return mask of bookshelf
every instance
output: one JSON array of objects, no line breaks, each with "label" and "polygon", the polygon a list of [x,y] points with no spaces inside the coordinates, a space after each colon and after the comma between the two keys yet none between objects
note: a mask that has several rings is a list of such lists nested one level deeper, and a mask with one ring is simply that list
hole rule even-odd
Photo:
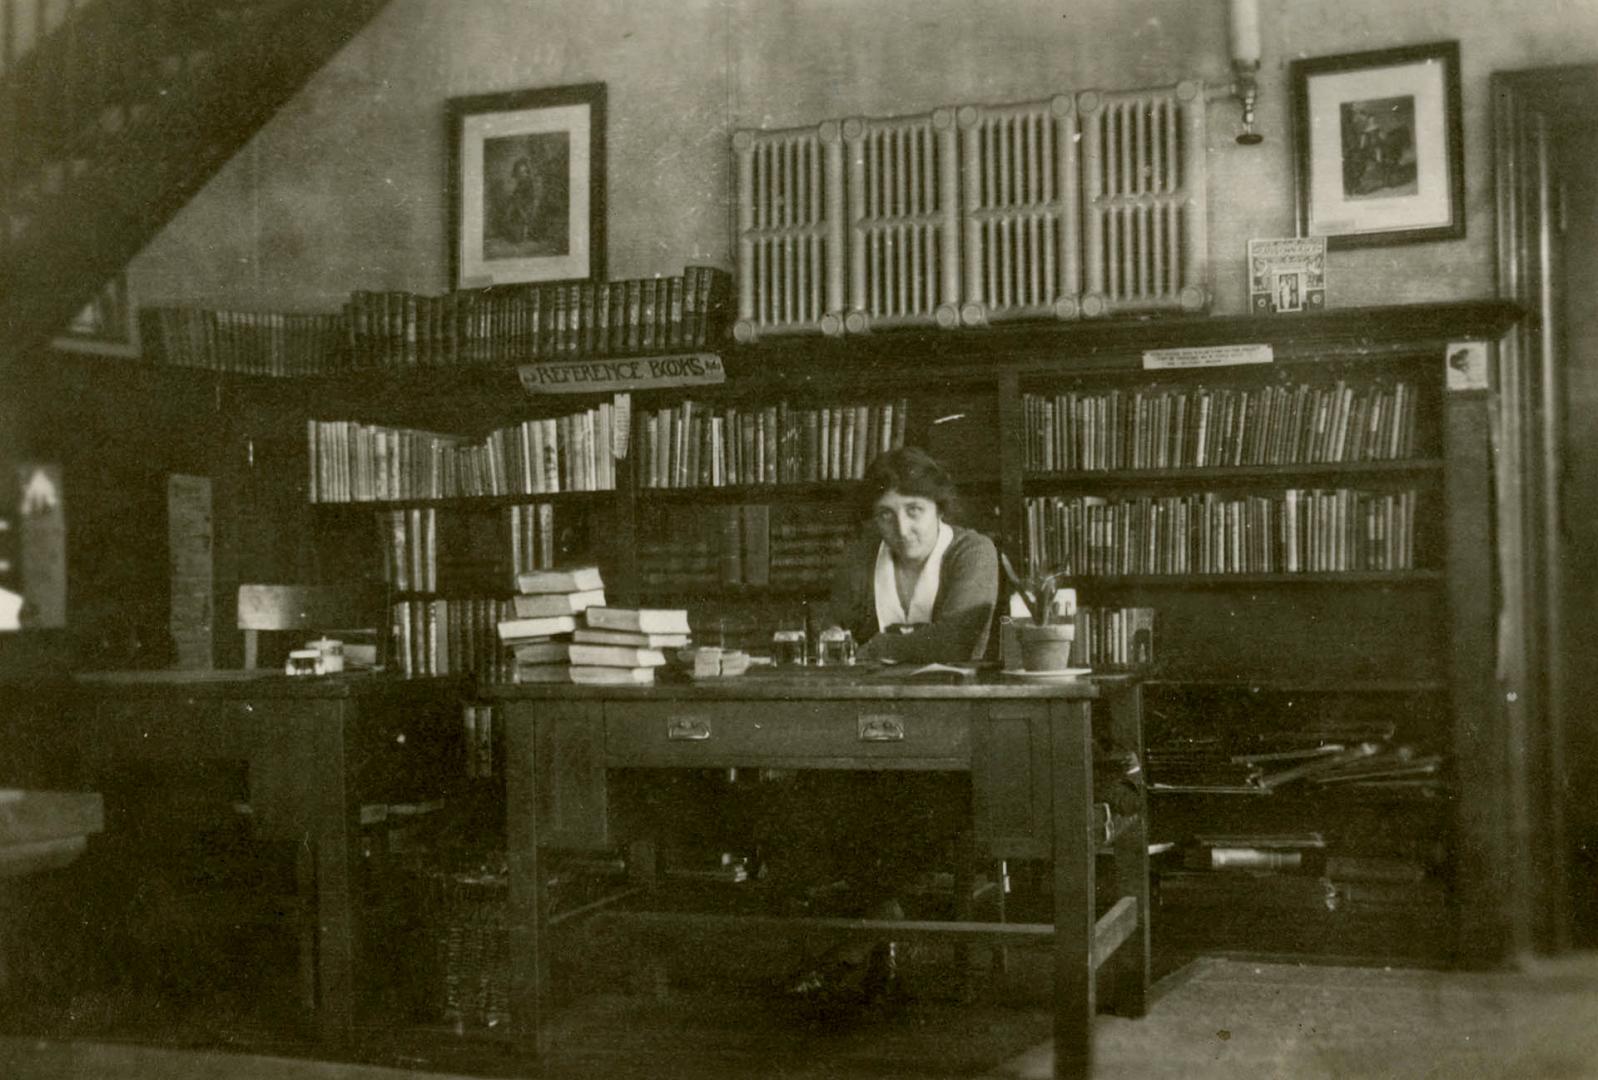
[{"label": "bookshelf", "polygon": [[[1292,784],[1259,795],[1165,789],[1155,799],[1154,829],[1177,846],[1155,931],[1183,947],[1468,960],[1496,949],[1491,711],[1483,682],[1491,677],[1490,523],[1486,395],[1447,390],[1443,357],[1448,341],[1500,338],[1518,316],[1512,305],[1483,301],[1325,312],[1297,317],[1177,317],[1013,324],[982,330],[777,338],[721,349],[726,384],[632,393],[629,455],[604,460],[618,424],[610,395],[527,396],[506,364],[369,371],[298,381],[305,461],[297,476],[321,565],[383,583],[393,603],[501,603],[510,596],[511,567],[583,559],[598,562],[616,603],[687,606],[697,633],[736,646],[758,645],[826,595],[826,562],[860,528],[850,495],[868,449],[901,442],[924,447],[952,467],[966,503],[960,521],[987,530],[1014,560],[1066,571],[1095,627],[1094,665],[1128,665],[1148,679],[1151,750],[1186,739],[1244,742],[1296,730],[1303,717],[1392,717],[1381,751],[1439,760],[1420,785]],[[1246,877],[1187,866],[1194,836],[1219,830],[1268,839],[1283,832],[1317,833],[1345,869],[1361,858],[1397,858],[1375,826],[1392,814],[1419,879],[1401,882],[1258,873],[1253,906]],[[1205,369],[1144,370],[1144,349],[1269,344],[1273,362]],[[393,523],[433,517],[437,562],[420,590],[393,569],[412,555]],[[312,464],[330,443],[371,469],[357,502],[328,499],[348,477]],[[383,474],[413,438],[420,431],[434,472],[422,488]],[[449,671],[497,671],[479,652],[456,652],[445,629]],[[555,468],[538,477],[536,436],[554,424]],[[1134,642],[1137,617],[1152,610],[1152,641]]]}]

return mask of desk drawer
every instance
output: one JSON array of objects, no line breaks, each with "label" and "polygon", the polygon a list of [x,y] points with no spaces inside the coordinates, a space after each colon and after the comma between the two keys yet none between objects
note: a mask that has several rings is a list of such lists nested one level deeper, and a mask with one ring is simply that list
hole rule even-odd
[{"label": "desk drawer", "polygon": [[609,765],[738,765],[829,768],[964,768],[969,766],[971,704],[961,702],[897,701],[737,702],[649,701],[605,703],[606,757]]}]

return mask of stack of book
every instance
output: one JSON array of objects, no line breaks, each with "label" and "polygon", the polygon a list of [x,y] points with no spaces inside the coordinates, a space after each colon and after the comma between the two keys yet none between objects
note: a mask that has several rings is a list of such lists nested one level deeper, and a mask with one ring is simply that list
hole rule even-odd
[{"label": "stack of book", "polygon": [[570,681],[582,685],[653,684],[656,669],[667,663],[665,650],[684,647],[690,643],[690,629],[686,609],[624,608],[594,606],[584,612],[584,625],[575,630],[570,648]]},{"label": "stack of book", "polygon": [[666,665],[666,649],[684,646],[691,640],[686,610],[606,607],[601,575],[596,567],[529,571],[517,575],[518,594],[513,601],[516,617],[499,623],[499,634],[512,653],[511,679],[518,683],[572,683],[581,685],[652,684],[656,668]]},{"label": "stack of book", "polygon": [[513,660],[511,671],[514,682],[570,682],[572,633],[577,629],[578,617],[591,607],[605,602],[602,577],[597,567],[587,566],[575,568],[535,570],[516,574],[517,594],[513,599],[513,617],[498,622],[500,640],[510,648]]}]

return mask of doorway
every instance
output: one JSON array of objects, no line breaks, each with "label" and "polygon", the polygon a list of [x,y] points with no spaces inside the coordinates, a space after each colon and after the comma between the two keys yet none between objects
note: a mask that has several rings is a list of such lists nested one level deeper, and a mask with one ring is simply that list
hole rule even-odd
[{"label": "doorway", "polygon": [[1591,676],[1598,658],[1598,64],[1495,73],[1492,77],[1493,139],[1499,293],[1523,303],[1529,316],[1502,349],[1495,387],[1499,563],[1502,612],[1499,664],[1508,723],[1510,850],[1519,852],[1524,865],[1504,868],[1515,885],[1508,914],[1519,952],[1598,946],[1598,709],[1593,706]]}]

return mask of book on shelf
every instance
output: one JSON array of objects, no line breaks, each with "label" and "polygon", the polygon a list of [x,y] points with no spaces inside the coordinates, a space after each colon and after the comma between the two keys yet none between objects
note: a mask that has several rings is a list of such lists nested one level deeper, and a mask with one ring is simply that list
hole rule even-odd
[{"label": "book on shelf", "polygon": [[714,510],[718,531],[718,565],[721,583],[725,585],[738,585],[744,581],[743,544],[743,520],[739,506],[721,506]]},{"label": "book on shelf", "polygon": [[571,682],[578,685],[612,685],[645,684],[654,683],[655,667],[634,667],[574,665],[569,668]]},{"label": "book on shelf", "polygon": [[602,588],[598,589],[564,592],[520,593],[512,598],[513,609],[517,618],[533,618],[546,616],[579,614],[591,606],[605,604],[605,594]]},{"label": "book on shelf", "polygon": [[691,634],[686,609],[590,607],[585,612],[587,626],[592,629],[628,631],[642,633],[667,634]]},{"label": "book on shelf", "polygon": [[770,580],[771,556],[771,535],[770,506],[765,504],[751,504],[740,507],[743,546],[742,559],[743,583],[758,586],[768,585]]},{"label": "book on shelf", "polygon": [[570,643],[565,641],[547,640],[521,641],[512,647],[511,651],[514,662],[519,665],[528,664],[550,664],[567,662],[569,658]]},{"label": "book on shelf", "polygon": [[570,567],[525,571],[516,575],[516,589],[521,594],[585,593],[604,589],[600,569],[596,566]]},{"label": "book on shelf", "polygon": [[573,643],[622,646],[637,649],[660,649],[684,647],[690,644],[691,636],[687,633],[648,633],[614,630],[603,630],[579,626],[572,636]]},{"label": "book on shelf", "polygon": [[502,641],[510,642],[528,638],[548,637],[572,632],[576,627],[576,620],[571,614],[530,618],[515,618],[500,620],[497,625],[498,632]]},{"label": "book on shelf", "polygon": [[624,667],[657,667],[666,664],[666,656],[662,650],[627,646],[573,642],[568,650],[572,665]]}]

